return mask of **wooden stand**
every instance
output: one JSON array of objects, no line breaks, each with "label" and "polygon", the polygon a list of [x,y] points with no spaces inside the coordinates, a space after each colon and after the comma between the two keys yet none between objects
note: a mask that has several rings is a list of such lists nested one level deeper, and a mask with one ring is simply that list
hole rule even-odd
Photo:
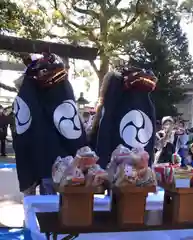
[{"label": "wooden stand", "polygon": [[156,191],[156,187],[137,187],[133,186],[129,187],[128,186],[126,187],[118,188],[114,188],[113,190],[112,203],[111,207],[112,211],[112,215],[116,220],[119,226],[121,226],[127,224],[144,224],[145,210],[146,202],[146,198],[149,192],[154,192]]},{"label": "wooden stand", "polygon": [[62,225],[69,226],[78,226],[83,227],[92,225],[93,219],[93,207],[94,189],[92,188],[87,187],[83,186],[70,186],[66,187],[62,188],[64,189],[60,189],[60,197],[59,218]]},{"label": "wooden stand", "polygon": [[[94,193],[96,192],[96,188],[91,187],[79,186],[68,186],[61,188],[57,188],[57,190],[60,194],[60,199],[59,218],[62,225],[66,226],[71,227],[75,226],[84,227],[92,225],[93,221],[93,209]],[[124,226],[126,224],[144,224],[145,212],[146,202],[146,198],[149,192],[156,192],[156,187],[138,187],[131,185],[132,186],[120,187],[122,188],[114,187],[112,191],[111,211],[109,216],[114,222],[120,226]]]},{"label": "wooden stand", "polygon": [[[91,226],[83,227],[76,226],[72,227],[64,226],[61,225],[58,216],[58,212],[36,212],[37,219],[40,227],[40,233],[46,233],[47,239],[51,239],[56,240],[59,234],[70,234],[62,239],[71,239],[79,234],[84,233],[107,233],[118,232],[141,231],[155,231],[166,230],[193,229],[193,223],[170,224],[165,224],[149,226],[144,225],[140,224],[125,224],[124,226],[120,226],[115,222],[113,220],[110,212],[106,211],[102,212],[94,212],[93,224]],[[140,234],[143,236],[143,233]]]},{"label": "wooden stand", "polygon": [[193,188],[175,188],[172,186],[165,187],[167,186],[164,187],[165,191],[164,201],[163,214],[163,222],[165,223],[172,224],[176,223],[193,222],[193,213],[192,209],[193,197]]}]

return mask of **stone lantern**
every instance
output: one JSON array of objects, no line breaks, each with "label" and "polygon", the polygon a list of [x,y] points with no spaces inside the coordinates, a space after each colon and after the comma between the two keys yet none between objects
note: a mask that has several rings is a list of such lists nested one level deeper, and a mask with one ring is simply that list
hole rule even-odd
[{"label": "stone lantern", "polygon": [[77,103],[79,110],[84,110],[85,106],[85,105],[89,104],[89,101],[84,98],[84,93],[82,92],[81,91],[80,96],[77,100]]}]

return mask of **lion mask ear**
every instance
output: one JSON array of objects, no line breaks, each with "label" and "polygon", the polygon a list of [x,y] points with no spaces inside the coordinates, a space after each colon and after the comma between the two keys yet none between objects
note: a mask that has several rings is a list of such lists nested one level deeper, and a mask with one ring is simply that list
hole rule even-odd
[{"label": "lion mask ear", "polygon": [[45,56],[42,54],[23,54],[22,53],[21,58],[25,66],[28,67],[32,62],[37,60]]},{"label": "lion mask ear", "polygon": [[22,60],[24,64],[26,67],[30,64],[32,63],[32,59],[30,54],[26,54],[22,56]]}]

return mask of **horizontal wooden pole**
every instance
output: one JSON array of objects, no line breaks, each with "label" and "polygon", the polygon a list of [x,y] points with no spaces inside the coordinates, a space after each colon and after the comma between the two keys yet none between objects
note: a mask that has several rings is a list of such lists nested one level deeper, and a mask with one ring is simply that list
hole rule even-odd
[{"label": "horizontal wooden pole", "polygon": [[19,53],[19,52],[34,53],[41,53],[44,51],[48,51],[48,50],[52,53],[54,53],[62,57],[66,57],[70,58],[86,60],[95,60],[97,56],[98,50],[95,48],[76,46],[65,44],[48,42],[39,40],[35,40],[20,38],[2,35],[0,35],[0,49]]}]

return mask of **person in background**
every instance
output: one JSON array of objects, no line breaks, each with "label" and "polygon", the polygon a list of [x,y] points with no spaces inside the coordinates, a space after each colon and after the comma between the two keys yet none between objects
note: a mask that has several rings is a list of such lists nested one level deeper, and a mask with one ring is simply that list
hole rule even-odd
[{"label": "person in background", "polygon": [[181,156],[182,160],[181,164],[183,165],[181,166],[186,165],[186,158],[188,154],[188,148],[187,144],[189,139],[189,137],[185,128],[185,125],[183,121],[180,121],[177,125],[176,135],[177,135],[176,145],[176,149],[175,152],[179,154]]},{"label": "person in background", "polygon": [[193,143],[193,127],[190,128],[186,130],[186,131],[189,137],[188,140],[187,145],[189,145]]},{"label": "person in background", "polygon": [[2,105],[0,105],[0,133],[1,149],[1,156],[4,156],[5,158],[6,154],[6,139],[7,135],[8,121],[7,117],[4,113],[4,109]]},{"label": "person in background", "polygon": [[85,127],[86,127],[89,122],[90,118],[90,113],[88,112],[83,112],[83,116],[82,114],[83,118],[83,123]]},{"label": "person in background", "polygon": [[13,111],[13,106],[10,106],[4,109],[4,114],[7,118],[8,124],[10,128],[11,132],[12,140],[12,146],[14,150],[14,140],[13,142],[16,133],[15,124],[15,117]]},{"label": "person in background", "polygon": [[162,128],[161,123],[158,119],[156,122],[156,132],[159,132]]},{"label": "person in background", "polygon": [[188,149],[188,155],[186,164],[189,165],[193,166],[193,143],[191,143]]},{"label": "person in background", "polygon": [[155,145],[156,150],[155,159],[155,163],[161,163],[170,162],[171,160],[172,155],[175,151],[176,136],[174,128],[175,127],[174,123],[174,119],[170,116],[166,116],[164,117],[163,117],[161,122],[162,126],[162,130],[158,131],[156,134],[156,147]]},{"label": "person in background", "polygon": [[84,112],[82,118],[83,116],[83,123],[85,130],[87,134],[91,131],[92,126],[92,122],[93,118],[90,113],[91,112]]}]

